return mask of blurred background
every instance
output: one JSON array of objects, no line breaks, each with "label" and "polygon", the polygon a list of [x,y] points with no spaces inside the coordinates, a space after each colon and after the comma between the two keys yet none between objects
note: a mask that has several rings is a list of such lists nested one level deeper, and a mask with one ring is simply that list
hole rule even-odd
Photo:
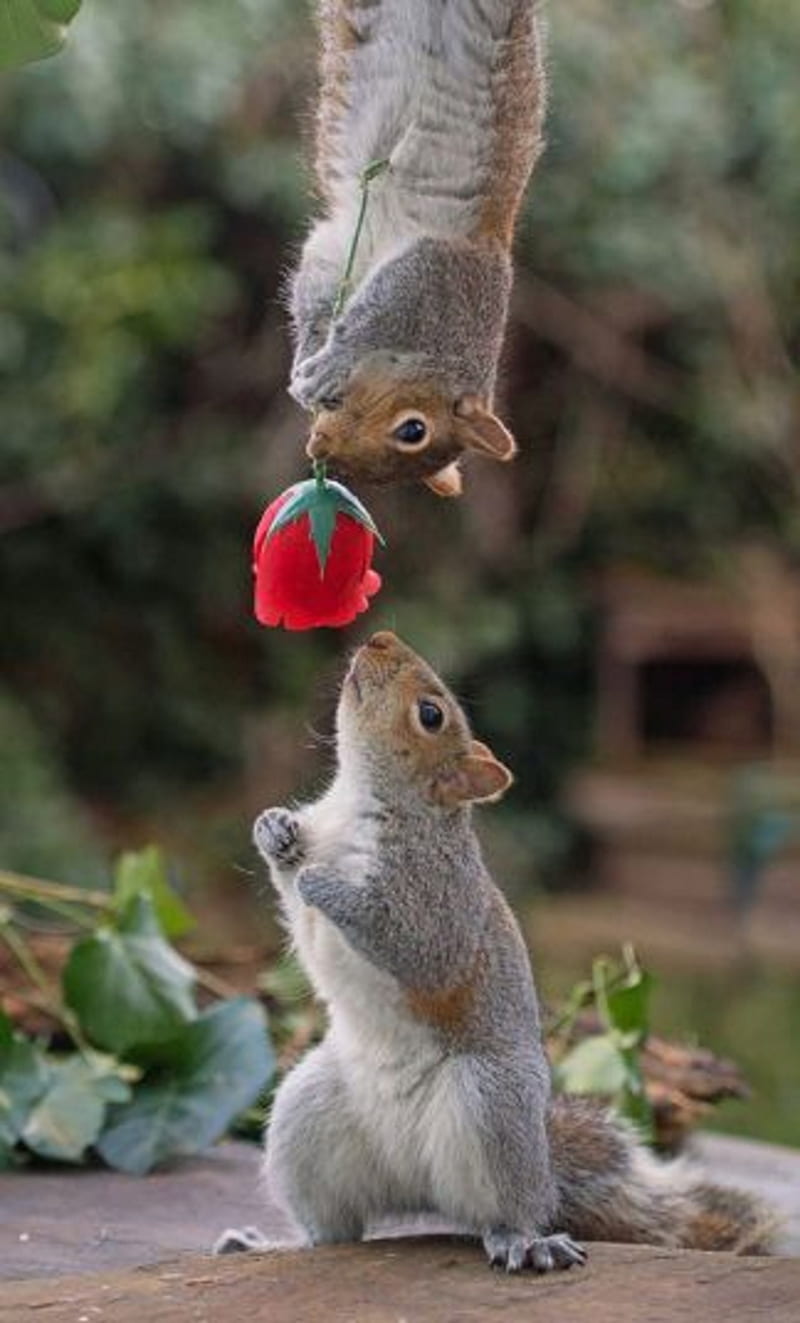
[{"label": "blurred background", "polygon": [[503,370],[502,405],[522,445],[514,472],[472,462],[464,501],[438,504],[424,489],[366,494],[389,545],[377,563],[386,583],[367,619],[347,632],[294,635],[259,630],[250,613],[249,540],[264,503],[303,472],[304,418],[286,394],[289,347],[281,287],[313,205],[304,141],[310,132],[316,65],[311,6],[288,0],[86,0],[62,55],[2,77],[0,171],[0,866],[72,883],[98,885],[116,850],[156,840],[169,852],[206,935],[270,951],[277,942],[258,895],[248,829],[256,809],[319,786],[329,764],[330,719],[343,655],[372,628],[394,627],[445,671],[468,704],[477,730],[517,772],[514,795],[482,820],[491,860],[527,922],[547,997],[561,996],[594,953],[632,939],[657,978],[656,1027],[738,1059],[755,1094],[713,1120],[731,1129],[800,1145],[800,408],[792,363],[800,333],[800,8],[791,0],[573,0],[550,7],[552,96],[547,143],[519,230],[516,296]]}]

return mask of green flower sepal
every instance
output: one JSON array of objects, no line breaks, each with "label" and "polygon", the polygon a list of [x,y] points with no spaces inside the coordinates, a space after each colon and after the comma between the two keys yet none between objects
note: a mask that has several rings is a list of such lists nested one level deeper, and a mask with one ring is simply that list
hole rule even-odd
[{"label": "green flower sepal", "polygon": [[269,531],[267,542],[281,529],[307,515],[311,536],[315,549],[321,575],[324,575],[338,515],[343,514],[366,527],[383,546],[384,541],[371,515],[363,504],[346,486],[325,476],[324,466],[315,467],[315,475],[297,485],[288,501],[282,506]]}]

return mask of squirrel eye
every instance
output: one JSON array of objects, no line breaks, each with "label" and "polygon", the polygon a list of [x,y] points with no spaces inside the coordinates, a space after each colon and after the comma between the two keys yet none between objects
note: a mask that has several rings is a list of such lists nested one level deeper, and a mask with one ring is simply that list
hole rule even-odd
[{"label": "squirrel eye", "polygon": [[411,417],[406,419],[394,429],[392,436],[403,445],[412,446],[419,446],[427,439],[428,431],[427,425],[421,418]]},{"label": "squirrel eye", "polygon": [[423,699],[418,702],[418,715],[421,726],[428,731],[435,732],[441,729],[444,721],[444,713],[439,705],[430,700]]}]

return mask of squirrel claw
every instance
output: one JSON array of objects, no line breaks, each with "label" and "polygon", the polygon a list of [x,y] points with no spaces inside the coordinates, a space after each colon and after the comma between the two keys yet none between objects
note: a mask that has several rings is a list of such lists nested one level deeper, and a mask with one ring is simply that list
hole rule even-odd
[{"label": "squirrel claw", "polygon": [[484,1244],[491,1267],[504,1267],[509,1273],[518,1272],[527,1267],[541,1273],[557,1269],[566,1270],[575,1265],[583,1265],[587,1259],[586,1250],[565,1233],[529,1238],[522,1234],[501,1229],[488,1232],[484,1237]]},{"label": "squirrel claw", "polygon": [[297,818],[286,808],[272,808],[264,811],[256,820],[253,830],[253,841],[260,853],[267,859],[283,867],[293,867],[300,863],[304,855]]}]

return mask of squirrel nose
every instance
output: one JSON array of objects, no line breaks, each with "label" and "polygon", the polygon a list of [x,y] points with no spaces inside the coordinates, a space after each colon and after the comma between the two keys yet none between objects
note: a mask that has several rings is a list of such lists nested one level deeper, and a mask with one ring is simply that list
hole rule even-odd
[{"label": "squirrel nose", "polygon": [[366,646],[377,651],[387,651],[396,646],[399,642],[397,636],[391,631],[385,630],[374,633],[367,642]]},{"label": "squirrel nose", "polygon": [[314,459],[324,459],[329,455],[331,442],[329,437],[324,432],[313,432],[308,441],[306,447],[306,453],[309,458]]}]

